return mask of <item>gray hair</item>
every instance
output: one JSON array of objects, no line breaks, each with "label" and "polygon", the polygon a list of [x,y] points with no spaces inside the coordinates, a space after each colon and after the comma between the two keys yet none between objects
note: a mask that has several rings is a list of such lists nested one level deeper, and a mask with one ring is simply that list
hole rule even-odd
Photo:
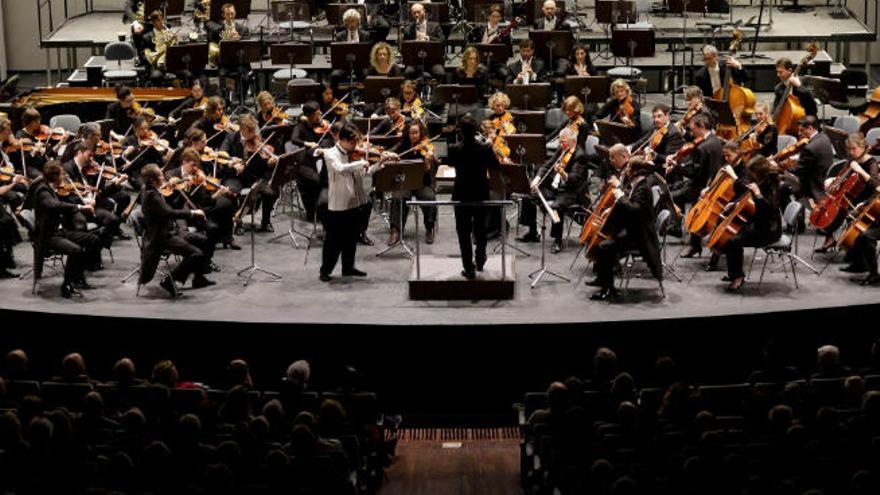
[{"label": "gray hair", "polygon": [[609,148],[609,156],[619,155],[624,153],[628,156],[630,154],[629,150],[626,146],[621,143],[616,143]]},{"label": "gray hair", "polygon": [[343,14],[342,20],[346,23],[349,19],[356,18],[360,23],[361,19],[361,13],[356,9],[347,9]]},{"label": "gray hair", "polygon": [[817,358],[820,365],[836,365],[840,363],[840,352],[838,347],[833,345],[824,345],[817,349]]},{"label": "gray hair", "polygon": [[713,45],[708,45],[708,44],[703,47],[702,52],[705,55],[717,55],[718,53],[717,48]]},{"label": "gray hair", "polygon": [[290,364],[287,369],[287,378],[302,384],[308,383],[310,375],[310,364],[305,360],[299,360]]}]

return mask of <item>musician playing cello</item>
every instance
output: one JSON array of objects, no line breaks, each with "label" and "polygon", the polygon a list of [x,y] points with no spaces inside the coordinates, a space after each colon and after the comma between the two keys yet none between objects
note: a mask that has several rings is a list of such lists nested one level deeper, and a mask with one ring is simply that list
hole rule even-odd
[{"label": "musician playing cello", "polygon": [[[749,223],[724,245],[723,251],[727,259],[727,276],[721,280],[729,282],[726,292],[739,292],[745,282],[745,274],[743,270],[744,256],[744,247],[763,247],[775,242],[781,237],[782,227],[778,174],[771,171],[771,163],[761,155],[757,155],[750,159],[744,170],[746,174],[740,174],[733,185],[737,200],[747,193],[751,193],[755,206],[755,212]],[[731,208],[735,201],[727,206]]]}]

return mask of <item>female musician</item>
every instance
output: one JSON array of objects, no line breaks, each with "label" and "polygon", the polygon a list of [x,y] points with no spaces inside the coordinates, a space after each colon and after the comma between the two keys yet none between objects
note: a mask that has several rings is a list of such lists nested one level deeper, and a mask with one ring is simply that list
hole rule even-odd
[{"label": "female musician", "polygon": [[403,136],[406,125],[406,117],[402,114],[400,101],[396,98],[391,97],[386,99],[384,108],[385,108],[386,117],[372,129],[372,135],[381,136]]},{"label": "female musician", "polygon": [[202,110],[206,107],[208,99],[205,94],[202,84],[199,80],[195,80],[192,84],[191,95],[182,101],[179,106],[170,112],[169,118],[172,122],[180,118],[185,110],[196,109]]},{"label": "female musician", "polygon": [[756,131],[748,138],[753,142],[753,146],[760,146],[757,153],[767,157],[777,154],[778,129],[773,121],[768,104],[764,100],[755,104]]},{"label": "female musician", "polygon": [[576,76],[592,76],[597,74],[590,58],[589,50],[587,46],[583,44],[577,44],[573,50],[565,75]]},{"label": "female musician", "polygon": [[259,108],[257,115],[258,124],[262,128],[268,125],[279,125],[289,122],[288,116],[281,109],[276,107],[273,96],[267,91],[261,91],[256,97],[256,101]]},{"label": "female musician", "polygon": [[399,77],[403,74],[400,67],[393,62],[393,52],[391,46],[384,42],[380,42],[373,45],[370,54],[370,66],[367,70],[367,76],[376,76]]},{"label": "female musician", "polygon": [[662,179],[653,172],[653,164],[640,157],[632,157],[628,163],[622,180],[615,176],[609,177],[609,184],[615,188],[616,206],[613,214],[609,219],[615,232],[611,238],[603,241],[597,246],[595,266],[597,278],[590,284],[600,286],[599,290],[591,295],[591,300],[610,300],[619,297],[619,293],[614,286],[614,272],[621,253],[631,249],[638,249],[645,260],[655,278],[662,281],[663,271],[660,253],[659,241],[655,228],[656,214],[653,204],[653,186],[662,184]]},{"label": "female musician", "polygon": [[401,85],[401,91],[402,113],[412,119],[424,119],[425,109],[423,104],[417,93],[417,87],[415,82],[410,80],[405,80]]},{"label": "female musician", "polygon": [[[178,148],[174,150],[168,160],[162,168],[167,171],[177,168],[181,166],[181,159],[183,151],[189,148],[195,149],[200,156],[204,155],[207,147],[207,137],[204,131],[194,126],[185,132],[184,138],[180,142]],[[219,168],[219,163],[215,164],[215,160],[205,160],[205,158],[213,158],[213,156],[202,158],[203,161],[208,161],[207,166],[209,175],[216,175],[216,169]]]},{"label": "female musician", "polygon": [[[16,268],[12,248],[22,240],[18,230],[18,226],[10,211],[15,209],[21,202],[21,192],[26,186],[26,177],[13,167],[12,162],[7,160],[0,150],[0,164],[4,171],[4,176],[11,167],[13,176],[7,181],[0,182],[0,279],[13,278],[19,276],[9,270]],[[3,113],[0,117],[0,143],[4,142],[11,134],[11,124]]]},{"label": "female musician", "polygon": [[299,148],[304,148],[313,149],[319,146],[322,139],[327,143],[332,139],[329,133],[329,123],[322,119],[322,113],[317,103],[313,101],[309,101],[304,104],[302,110],[302,115],[299,121],[292,131],[288,150],[293,151]]},{"label": "female musician", "polygon": [[612,83],[610,88],[612,95],[606,102],[596,115],[596,119],[607,119],[612,122],[617,122],[636,129],[638,132],[639,124],[640,107],[637,99],[633,98],[631,89],[628,83],[622,79],[617,79]]},{"label": "female musician", "polygon": [[743,255],[744,247],[761,247],[771,244],[780,238],[782,231],[781,216],[779,204],[779,191],[778,174],[771,173],[769,160],[758,154],[748,161],[746,172],[733,184],[737,199],[750,192],[757,208],[749,223],[724,245],[724,253],[727,258],[727,277],[723,279],[730,282],[726,292],[738,292],[744,284],[745,276],[743,269]]},{"label": "female musician", "polygon": [[576,96],[572,95],[567,97],[563,100],[561,109],[569,119],[560,125],[551,135],[558,135],[564,128],[569,128],[576,132],[577,138],[577,145],[582,149],[589,134],[589,128],[584,118],[584,106],[580,99]]},{"label": "female musician", "polygon": [[202,130],[208,137],[208,145],[216,148],[223,142],[228,131],[234,130],[234,126],[230,125],[228,117],[225,114],[225,109],[223,100],[217,96],[208,98],[203,115],[194,125],[196,127]]},{"label": "female musician", "polygon": [[503,17],[503,9],[502,5],[495,4],[490,6],[486,18],[486,24],[477,24],[470,33],[468,39],[470,43],[493,44],[503,44],[508,46],[512,46],[512,39],[510,31],[505,32],[500,23]]},{"label": "female musician", "polygon": [[516,134],[517,130],[513,120],[513,116],[508,110],[511,104],[510,98],[504,92],[495,92],[489,99],[488,104],[491,111],[493,112],[490,118],[496,131],[496,134],[502,136],[508,134]]},{"label": "female musician", "polygon": [[143,166],[149,163],[165,163],[173,156],[173,151],[167,147],[167,142],[163,143],[158,137],[155,132],[151,131],[148,121],[143,115],[135,120],[133,132],[123,141],[124,150],[121,157],[126,161],[120,168],[131,177],[136,177]]},{"label": "female musician", "polygon": [[[338,100],[334,94],[333,87],[322,84],[320,84],[320,89],[321,99],[319,103],[320,109],[322,115],[327,114],[327,118],[331,120],[338,118],[344,119],[349,117],[349,105],[346,103]],[[333,109],[331,114],[331,109]]]},{"label": "female musician", "polygon": [[173,298],[178,296],[177,283],[184,284],[191,274],[195,275],[191,286],[196,289],[215,284],[204,276],[209,270],[213,247],[204,235],[186,231],[180,233],[174,220],[204,217],[204,211],[200,209],[173,209],[166,202],[160,190],[164,183],[162,172],[156,164],[149,164],[141,171],[144,188],[140,195],[145,227],[143,253],[139,284],[143,285],[151,281],[157,269],[162,253],[170,252],[183,257],[182,261],[159,283]]},{"label": "female musician", "polygon": [[480,135],[483,141],[491,145],[500,164],[504,165],[508,165],[513,163],[510,157],[511,151],[503,136],[498,135],[492,120],[488,119],[484,119],[481,123],[480,128]]},{"label": "female musician", "polygon": [[[402,140],[390,150],[393,157],[405,160],[422,159],[424,163],[424,172],[421,188],[399,193],[394,193],[390,213],[391,230],[388,242],[389,247],[396,244],[400,241],[401,227],[405,228],[405,224],[409,212],[409,208],[405,201],[414,196],[417,200],[432,201],[436,199],[436,190],[435,177],[438,164],[438,160],[434,153],[434,145],[430,143],[426,125],[421,120],[412,120],[408,124]],[[434,241],[434,230],[437,214],[437,207],[422,207],[425,231],[425,242],[432,245]],[[396,154],[407,150],[413,150],[403,155]],[[401,216],[401,203],[403,203],[403,211]]]},{"label": "female musician", "polygon": [[478,94],[483,95],[488,73],[488,69],[480,63],[480,54],[476,47],[471,46],[464,50],[459,67],[455,70],[453,78],[454,83],[462,85],[474,85],[477,89]]}]

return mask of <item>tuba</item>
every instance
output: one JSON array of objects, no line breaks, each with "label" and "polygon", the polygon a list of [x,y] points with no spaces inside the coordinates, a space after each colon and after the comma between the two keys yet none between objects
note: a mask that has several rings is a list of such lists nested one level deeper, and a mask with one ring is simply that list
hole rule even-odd
[{"label": "tuba", "polygon": [[165,66],[168,47],[176,45],[178,40],[177,34],[173,32],[166,26],[162,31],[158,33],[154,39],[154,50],[146,49],[144,53],[149,64],[154,67]]}]

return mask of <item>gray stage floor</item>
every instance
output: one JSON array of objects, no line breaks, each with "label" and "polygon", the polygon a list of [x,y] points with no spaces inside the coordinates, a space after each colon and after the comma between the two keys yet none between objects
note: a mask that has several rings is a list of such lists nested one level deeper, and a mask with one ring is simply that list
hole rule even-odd
[{"label": "gray stage floor", "polygon": [[[471,324],[557,323],[662,319],[781,311],[877,303],[880,299],[880,288],[864,288],[851,283],[835,263],[820,277],[798,269],[799,290],[779,272],[768,273],[759,293],[755,288],[761,260],[756,264],[755,283],[748,283],[740,296],[723,293],[722,272],[706,273],[701,268],[705,260],[679,260],[676,270],[684,280],[683,284],[669,278],[665,284],[667,297],[661,300],[655,280],[634,278],[630,290],[620,302],[612,304],[588,301],[592,288],[574,283],[587,265],[580,259],[573,272],[568,269],[576,250],[577,226],[565,252],[546,256],[552,269],[572,279],[572,283],[545,281],[532,291],[527,274],[538,267],[540,250],[539,244],[519,245],[533,256],[516,259],[517,290],[514,300],[501,302],[409,302],[406,287],[412,261],[400,252],[380,259],[375,254],[383,247],[388,234],[381,218],[374,214],[369,232],[378,245],[358,248],[357,266],[370,274],[366,279],[343,279],[337,275],[332,282],[324,284],[317,279],[322,245],[318,240],[306,259],[305,249],[294,249],[288,241],[269,244],[269,234],[257,234],[257,262],[283,276],[281,282],[257,281],[245,288],[235,272],[249,264],[248,235],[239,238],[243,251],[218,250],[214,260],[223,270],[210,276],[219,284],[199,291],[187,290],[182,298],[171,301],[154,281],[135,296],[135,281],[123,284],[119,281],[137,264],[138,256],[135,241],[119,242],[114,246],[115,264],[105,255],[106,269],[89,277],[90,282],[98,287],[83,297],[65,301],[59,295],[60,276],[47,269],[36,296],[31,295],[31,280],[0,280],[0,306],[9,309],[44,312],[133,317],[254,322],[374,324],[391,325],[434,324],[442,325]],[[422,245],[423,253],[457,256],[457,247],[451,210],[441,210],[437,240],[433,246]],[[24,243],[16,248],[16,259],[22,264],[31,258],[30,246]],[[281,214],[273,221],[278,234],[287,228],[287,214]],[[812,236],[801,237],[801,251],[809,259]],[[681,246],[676,243],[668,247],[670,262]],[[824,258],[812,260],[819,269],[824,265]],[[413,226],[410,220],[408,232],[411,240]]]}]

